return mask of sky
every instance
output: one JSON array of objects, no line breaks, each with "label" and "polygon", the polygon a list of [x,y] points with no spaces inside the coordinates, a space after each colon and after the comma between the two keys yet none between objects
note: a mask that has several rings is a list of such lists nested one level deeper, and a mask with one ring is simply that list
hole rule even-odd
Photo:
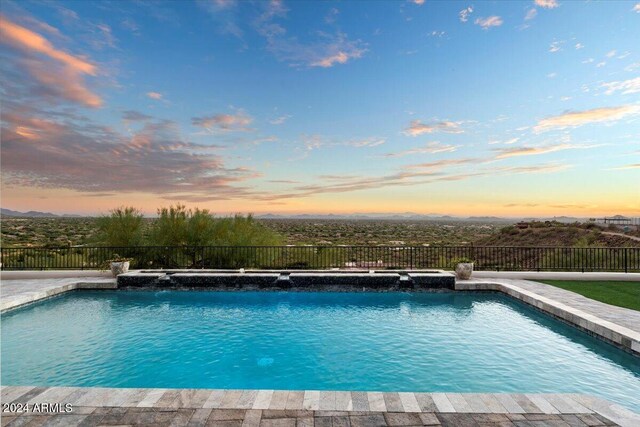
[{"label": "sky", "polygon": [[229,0],[175,1],[3,1],[0,10],[1,137],[2,207],[17,210],[36,210],[80,214],[100,214],[119,206],[134,206],[151,215],[159,207],[179,203],[220,213],[324,214],[412,212],[424,214],[519,216],[640,216],[640,1],[529,0],[525,1],[239,1]]}]

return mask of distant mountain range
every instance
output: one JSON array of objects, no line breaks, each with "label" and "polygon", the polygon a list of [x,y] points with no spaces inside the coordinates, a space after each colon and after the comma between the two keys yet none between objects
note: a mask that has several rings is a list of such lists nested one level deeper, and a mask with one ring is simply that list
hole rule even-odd
[{"label": "distant mountain range", "polygon": [[[412,212],[405,212],[401,213],[370,213],[348,214],[294,214],[290,215],[270,214],[266,214],[254,215],[258,219],[279,219],[334,220],[418,220],[441,221],[496,222],[502,222],[511,223],[522,220],[527,221],[531,221],[535,220],[539,221],[552,220],[565,223],[580,222],[584,221],[588,218],[570,217],[566,216],[550,217],[538,217],[510,218],[491,216],[479,216],[463,217],[431,213],[427,214],[420,214]],[[60,215],[49,212],[30,211],[26,212],[22,212],[1,208],[0,215],[8,217],[51,218],[73,218],[84,217],[81,215],[66,214]],[[616,215],[615,218],[625,218],[620,215]]]},{"label": "distant mountain range", "polygon": [[436,214],[421,214],[409,212],[404,213],[373,213],[351,214],[308,214],[286,215],[270,214],[254,215],[258,219],[291,219],[344,220],[418,220],[441,221],[496,222],[504,222],[511,223],[522,220],[530,221],[535,220],[552,220],[568,223],[587,220],[585,218],[569,217],[565,216],[544,218],[510,218],[491,216],[478,216],[464,217]]},{"label": "distant mountain range", "polygon": [[0,215],[10,217],[18,217],[41,218],[51,217],[55,218],[70,217],[68,218],[79,217],[83,217],[80,215],[76,215],[68,214],[58,215],[53,213],[47,212],[32,211],[24,212],[15,211],[8,209],[0,208]]}]

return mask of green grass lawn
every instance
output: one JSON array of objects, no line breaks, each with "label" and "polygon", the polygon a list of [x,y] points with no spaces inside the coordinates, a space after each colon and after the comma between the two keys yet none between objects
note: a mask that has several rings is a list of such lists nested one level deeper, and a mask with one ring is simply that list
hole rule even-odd
[{"label": "green grass lawn", "polygon": [[640,282],[608,281],[574,281],[552,280],[539,281],[544,283],[577,293],[589,298],[609,304],[640,311]]}]

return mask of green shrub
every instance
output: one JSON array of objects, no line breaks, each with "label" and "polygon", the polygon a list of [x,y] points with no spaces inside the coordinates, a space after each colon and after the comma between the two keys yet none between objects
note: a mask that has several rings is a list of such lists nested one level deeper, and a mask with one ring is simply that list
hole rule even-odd
[{"label": "green shrub", "polygon": [[101,217],[97,220],[98,232],[98,238],[101,243],[106,246],[119,247],[124,247],[137,246],[142,244],[142,234],[143,216],[138,209],[131,207],[119,207],[110,211],[110,215]]}]

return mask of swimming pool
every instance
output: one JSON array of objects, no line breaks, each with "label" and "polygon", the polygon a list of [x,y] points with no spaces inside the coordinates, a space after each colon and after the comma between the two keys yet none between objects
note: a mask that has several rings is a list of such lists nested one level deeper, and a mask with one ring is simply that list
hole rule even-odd
[{"label": "swimming pool", "polygon": [[501,294],[461,292],[426,293],[238,292],[180,291],[78,291],[2,314],[2,385],[258,389],[485,392],[572,392],[593,394],[620,403],[636,411],[640,410],[640,364],[637,358]]}]

